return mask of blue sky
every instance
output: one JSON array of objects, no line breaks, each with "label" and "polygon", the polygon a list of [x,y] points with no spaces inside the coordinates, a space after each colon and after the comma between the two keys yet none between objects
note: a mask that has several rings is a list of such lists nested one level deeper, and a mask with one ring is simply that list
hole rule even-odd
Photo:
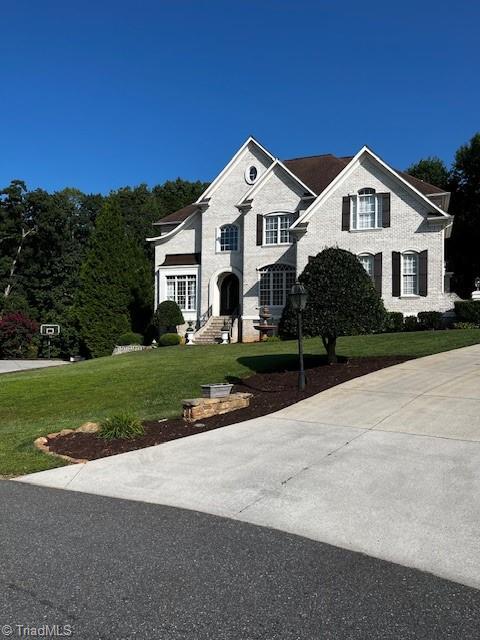
[{"label": "blue sky", "polygon": [[367,143],[388,162],[400,169],[426,155],[438,155],[449,163],[456,149],[480,129],[479,36],[480,4],[472,1],[360,2],[257,0],[105,0],[73,2],[52,0],[2,2],[0,123],[2,134],[0,177],[3,186],[13,178],[23,178],[32,189],[39,186],[51,190],[73,185],[87,192],[106,192],[120,186],[147,183],[151,185],[176,178],[211,180],[250,133],[255,136],[276,156],[285,158],[322,153],[351,154]]}]

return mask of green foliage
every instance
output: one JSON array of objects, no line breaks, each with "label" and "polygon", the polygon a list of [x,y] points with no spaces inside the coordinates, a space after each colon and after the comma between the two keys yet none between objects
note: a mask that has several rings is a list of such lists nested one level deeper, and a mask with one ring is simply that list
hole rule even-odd
[{"label": "green foliage", "polygon": [[4,315],[0,320],[0,358],[22,358],[35,357],[37,348],[32,345],[38,331],[38,327],[37,323],[20,313],[12,312]]},{"label": "green foliage", "polygon": [[266,337],[265,342],[279,342],[283,339],[278,335],[272,335]]},{"label": "green foliage", "polygon": [[111,354],[117,337],[130,330],[129,306],[132,298],[131,290],[132,280],[132,246],[126,235],[122,217],[114,207],[107,203],[102,210],[97,219],[89,250],[80,273],[80,283],[76,305],[82,337],[91,356],[96,357]]},{"label": "green foliage", "polygon": [[278,332],[280,337],[285,340],[294,339],[298,337],[298,325],[297,312],[292,306],[289,299],[287,300],[287,304],[284,306],[278,327]]},{"label": "green foliage", "polygon": [[407,173],[428,183],[447,190],[449,184],[450,174],[443,160],[435,156],[431,156],[421,160],[406,169],[406,173]]},{"label": "green foliage", "polygon": [[457,322],[452,325],[453,329],[460,330],[464,330],[477,329],[478,327],[479,326],[471,322]]},{"label": "green foliage", "polygon": [[449,267],[454,273],[454,289],[463,298],[469,297],[476,277],[480,275],[480,133],[476,133],[467,145],[462,146],[458,149],[453,166],[451,183],[452,197],[450,212],[455,214],[455,221],[452,228],[452,235],[448,243],[448,259]]},{"label": "green foliage", "polygon": [[159,344],[162,346],[172,346],[177,345],[181,343],[181,336],[175,333],[164,333],[159,339]]},{"label": "green foliage", "polygon": [[413,331],[418,331],[420,327],[419,328],[419,323],[417,317],[415,316],[406,316],[404,319],[404,331],[408,332]]},{"label": "green foliage", "polygon": [[385,326],[384,328],[385,332],[392,333],[403,331],[404,319],[403,313],[399,312],[387,312],[386,315]]},{"label": "green foliage", "polygon": [[437,330],[442,329],[443,326],[442,313],[437,311],[428,311],[424,312],[419,312],[417,316],[420,329],[427,330]]},{"label": "green foliage", "polygon": [[107,418],[100,423],[100,429],[98,433],[98,436],[106,440],[110,440],[119,438],[128,439],[132,439],[144,435],[145,430],[139,417],[129,412],[122,412],[113,415]]},{"label": "green foliage", "polygon": [[123,334],[117,339],[116,343],[118,346],[137,345],[141,345],[143,341],[143,337],[141,334],[133,332],[128,332]]},{"label": "green foliage", "polygon": [[170,332],[175,332],[177,327],[185,323],[183,315],[176,301],[166,300],[159,304],[155,312],[154,317],[155,324],[158,328],[160,333],[163,331]]},{"label": "green foliage", "polygon": [[480,301],[470,300],[464,301],[455,301],[455,312],[457,317],[459,321],[464,322],[471,323],[476,326],[480,326]]},{"label": "green foliage", "polygon": [[[182,399],[196,396],[200,384],[216,381],[223,382],[232,377],[243,378],[260,371],[268,372],[290,370],[298,365],[297,345],[289,340],[273,343],[231,344],[227,349],[215,345],[187,348],[154,349],[137,353],[85,361],[70,366],[15,373],[0,377],[0,475],[16,475],[29,473],[62,465],[62,461],[52,456],[41,455],[31,444],[36,437],[50,433],[53,425],[59,428],[74,428],[95,416],[99,420],[123,410],[133,411],[144,420],[178,417]],[[480,328],[470,330],[363,335],[338,338],[338,353],[347,358],[352,357],[398,355],[418,357],[480,343]],[[306,339],[304,344],[306,361],[317,362],[324,349],[319,338]]]},{"label": "green foliage", "polygon": [[337,337],[354,333],[369,333],[382,330],[385,322],[385,307],[371,280],[355,255],[339,248],[333,247],[324,250],[308,262],[298,280],[305,286],[308,296],[307,306],[304,312],[305,333],[312,336],[320,335],[324,343],[329,363],[336,362],[336,343]]}]

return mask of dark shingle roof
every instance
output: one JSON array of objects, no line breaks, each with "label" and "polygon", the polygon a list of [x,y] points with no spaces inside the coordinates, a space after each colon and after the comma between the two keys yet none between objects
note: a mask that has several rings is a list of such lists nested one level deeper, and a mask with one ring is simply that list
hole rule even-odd
[{"label": "dark shingle roof", "polygon": [[[318,195],[327,187],[348,164],[354,156],[337,157],[331,154],[325,154],[327,155],[313,156],[288,160],[283,161],[283,164],[302,181],[305,185],[311,189]],[[444,192],[445,190],[425,182],[402,171],[396,170],[403,178],[424,195]]]},{"label": "dark shingle roof", "polygon": [[170,224],[183,222],[185,220],[199,208],[196,204],[189,204],[175,212],[171,213],[164,217],[158,222],[154,224]]},{"label": "dark shingle roof", "polygon": [[[338,157],[331,154],[296,158],[283,161],[284,165],[310,189],[318,196],[327,187],[350,162],[353,156]],[[154,224],[179,224],[199,209],[196,204],[189,204],[181,209],[166,216]],[[443,189],[425,182],[402,171],[397,171],[403,178],[424,195],[443,193]]]},{"label": "dark shingle roof", "polygon": [[167,254],[163,263],[161,266],[178,266],[195,265],[199,265],[201,261],[201,257],[200,253],[196,253],[192,254]]},{"label": "dark shingle roof", "polygon": [[292,159],[283,161],[283,164],[305,184],[310,189],[318,195],[326,188],[345,167],[348,163],[347,159],[335,157],[331,153],[326,155],[314,156]]}]

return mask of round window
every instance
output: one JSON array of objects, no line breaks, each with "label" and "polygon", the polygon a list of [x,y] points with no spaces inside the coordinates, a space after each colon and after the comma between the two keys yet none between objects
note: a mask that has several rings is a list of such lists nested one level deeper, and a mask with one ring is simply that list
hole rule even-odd
[{"label": "round window", "polygon": [[247,168],[247,169],[245,173],[245,178],[248,184],[253,184],[256,180],[258,175],[258,171],[256,167],[257,166],[252,165]]}]

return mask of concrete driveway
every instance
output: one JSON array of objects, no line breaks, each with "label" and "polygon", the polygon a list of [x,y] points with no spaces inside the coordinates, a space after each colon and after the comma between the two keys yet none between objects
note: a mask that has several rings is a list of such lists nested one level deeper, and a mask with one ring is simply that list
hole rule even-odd
[{"label": "concrete driveway", "polygon": [[427,571],[480,589],[480,344],[408,362],[348,382],[271,415],[169,443],[88,463],[43,472],[20,478],[22,482],[187,508],[271,527]]},{"label": "concrete driveway", "polygon": [[69,364],[69,362],[62,360],[0,360],[0,374],[15,372],[26,370],[36,369]]}]

